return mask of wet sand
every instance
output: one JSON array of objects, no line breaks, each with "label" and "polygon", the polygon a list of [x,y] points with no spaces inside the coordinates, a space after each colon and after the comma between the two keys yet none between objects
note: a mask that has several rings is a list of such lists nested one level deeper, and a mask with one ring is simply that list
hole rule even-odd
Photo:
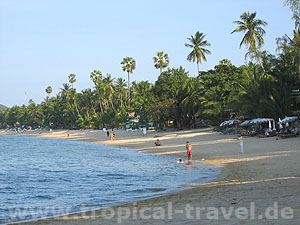
[{"label": "wet sand", "polygon": [[[61,225],[85,224],[89,225],[110,224],[208,224],[300,224],[300,138],[281,139],[276,137],[267,138],[249,137],[244,137],[244,154],[239,154],[239,144],[234,135],[222,135],[209,129],[202,129],[168,132],[159,132],[151,131],[144,137],[142,131],[128,132],[121,130],[115,130],[117,140],[111,141],[103,131],[92,130],[72,131],[61,130],[49,132],[29,131],[17,135],[30,135],[42,137],[82,140],[97,143],[122,146],[154,154],[174,155],[180,158],[186,159],[185,143],[188,139],[193,146],[193,160],[199,160],[222,169],[221,175],[214,181],[203,184],[194,183],[189,185],[193,188],[179,192],[134,203],[129,203],[121,206],[62,217],[24,223],[21,224],[43,225],[54,224]],[[157,138],[161,140],[162,146],[153,146]],[[5,134],[4,130],[0,133]]]}]

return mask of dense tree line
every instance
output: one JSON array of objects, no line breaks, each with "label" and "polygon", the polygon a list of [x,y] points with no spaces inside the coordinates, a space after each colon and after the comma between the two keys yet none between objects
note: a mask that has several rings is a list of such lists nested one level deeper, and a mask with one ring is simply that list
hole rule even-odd
[{"label": "dense tree line", "polygon": [[[206,60],[206,55],[211,53],[207,48],[211,45],[205,39],[205,35],[199,32],[189,38],[185,46],[193,50],[187,55],[187,60],[197,63],[197,76],[193,77],[183,68],[168,68],[169,60],[168,54],[158,51],[153,59],[155,68],[160,69],[160,75],[154,84],[147,81],[135,82],[130,82],[130,76],[136,68],[136,61],[131,57],[125,57],[121,63],[122,68],[128,75],[127,83],[124,78],[113,78],[111,74],[103,75],[100,70],[95,70],[90,73],[90,77],[94,85],[93,89],[88,88],[80,92],[76,91],[76,75],[71,73],[68,77],[68,82],[63,84],[59,93],[52,97],[52,87],[48,86],[45,91],[47,95],[42,103],[36,104],[30,99],[28,106],[16,106],[0,111],[0,124],[2,128],[15,126],[17,122],[24,125],[39,126],[53,126],[53,128],[87,128],[116,127],[134,117],[139,118],[139,125],[146,125],[150,122],[161,129],[170,126],[180,129],[200,126],[204,124],[216,124],[225,119],[236,118],[271,117],[276,119],[291,115],[299,114],[300,99],[298,94],[300,90],[300,30],[296,24],[292,37],[286,35],[277,39],[278,50],[278,57],[261,50],[264,42],[263,37],[264,33],[263,26],[268,25],[265,21],[256,19],[256,13],[245,13],[240,16],[241,21],[233,21],[239,26],[231,33],[244,32],[244,36],[240,44],[246,46],[248,50],[246,57],[248,62],[238,67],[234,65],[227,59],[222,60],[213,69],[206,71],[200,71],[199,63]],[[293,1],[285,1],[291,6]]]}]

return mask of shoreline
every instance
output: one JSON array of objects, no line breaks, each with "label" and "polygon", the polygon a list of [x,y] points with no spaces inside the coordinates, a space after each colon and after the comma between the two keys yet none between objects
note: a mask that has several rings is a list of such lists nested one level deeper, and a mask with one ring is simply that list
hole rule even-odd
[{"label": "shoreline", "polygon": [[[138,208],[160,206],[167,209],[170,202],[173,208],[180,209],[189,204],[197,206],[226,207],[246,207],[244,202],[255,202],[257,211],[262,211],[269,206],[272,206],[272,201],[264,199],[266,195],[275,194],[276,198],[281,205],[294,209],[294,218],[287,220],[280,218],[275,221],[281,224],[290,224],[300,220],[299,215],[299,206],[294,203],[300,200],[300,168],[298,164],[300,149],[300,138],[281,140],[275,138],[261,139],[254,137],[244,139],[245,154],[239,154],[238,144],[233,135],[221,135],[209,129],[192,130],[168,132],[148,132],[148,136],[142,138],[142,133],[127,132],[115,130],[117,139],[113,142],[107,139],[106,134],[98,130],[68,131],[64,130],[38,133],[36,131],[23,133],[18,135],[34,136],[88,141],[94,143],[108,144],[125,147],[148,153],[170,155],[186,159],[185,141],[189,140],[193,145],[193,160],[200,160],[206,158],[204,162],[222,169],[218,178],[207,183],[199,184],[195,183],[189,184],[192,188],[169,194],[136,202]],[[110,224],[119,222],[117,216],[108,220],[102,216],[105,209],[89,212],[84,215],[72,214],[66,218],[60,217],[21,223],[25,224]],[[139,221],[143,224],[155,222],[155,224],[172,224],[193,223],[200,220],[194,216],[194,220],[175,213],[171,218],[158,219],[152,218],[140,221],[140,215],[135,218],[128,217],[122,224],[131,224]],[[263,224],[268,224],[269,220],[256,217],[251,220],[241,220],[246,224],[251,224],[255,221],[259,221]],[[283,192],[288,190],[290,198],[295,200],[289,203],[277,189],[277,185]],[[223,221],[227,224],[237,224],[238,218],[227,219],[220,217],[217,222]],[[111,207],[116,210],[123,207],[136,208],[130,202],[119,206]],[[159,134],[162,146],[154,147],[155,135]],[[201,219],[201,223],[205,220],[205,224],[216,224],[208,218]],[[294,162],[287,165],[286,158]],[[246,188],[252,194],[244,193]],[[286,159],[279,163],[277,159]],[[66,137],[69,131],[70,136]]]}]

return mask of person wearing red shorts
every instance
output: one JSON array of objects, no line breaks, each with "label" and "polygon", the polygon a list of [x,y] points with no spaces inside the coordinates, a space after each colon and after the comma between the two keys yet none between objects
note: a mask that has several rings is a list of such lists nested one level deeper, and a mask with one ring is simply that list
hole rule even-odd
[{"label": "person wearing red shorts", "polygon": [[189,142],[188,140],[186,143],[186,147],[188,160],[192,160],[192,146]]}]

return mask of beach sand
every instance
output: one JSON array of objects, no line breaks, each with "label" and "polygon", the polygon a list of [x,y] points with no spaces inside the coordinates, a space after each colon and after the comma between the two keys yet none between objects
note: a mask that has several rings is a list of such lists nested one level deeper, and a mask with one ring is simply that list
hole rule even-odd
[{"label": "beach sand", "polygon": [[[111,224],[182,224],[293,224],[300,224],[300,138],[281,139],[276,137],[267,138],[249,137],[244,137],[244,154],[240,154],[238,141],[234,135],[223,135],[213,132],[211,128],[169,132],[159,132],[151,131],[144,137],[142,131],[134,132],[128,132],[121,130],[115,130],[117,140],[111,141],[103,131],[95,130],[69,131],[42,131],[33,131],[18,134],[22,135],[30,135],[44,137],[80,140],[111,145],[117,145],[127,147],[141,151],[156,154],[174,155],[180,158],[186,159],[185,143],[188,139],[193,146],[193,160],[200,160],[204,158],[204,162],[222,169],[221,175],[214,181],[203,184],[189,184],[192,188],[179,192],[138,202],[101,210],[32,222],[22,223],[29,225],[45,225],[49,224],[66,225],[84,224],[88,225]],[[154,147],[154,143],[157,138],[161,139],[162,146]]]}]

